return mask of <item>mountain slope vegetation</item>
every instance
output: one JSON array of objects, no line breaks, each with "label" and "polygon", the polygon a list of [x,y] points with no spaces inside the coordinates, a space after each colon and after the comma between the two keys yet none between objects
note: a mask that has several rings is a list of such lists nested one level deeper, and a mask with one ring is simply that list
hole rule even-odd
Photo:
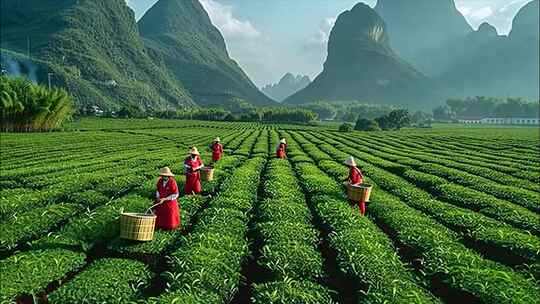
[{"label": "mountain slope vegetation", "polygon": [[[123,0],[71,0],[49,1],[32,0],[24,1],[7,0],[2,2],[1,32],[2,36],[2,63],[9,68],[25,66],[36,70],[37,77],[40,82],[46,82],[47,73],[51,72],[54,85],[67,87],[80,107],[96,105],[108,110],[117,110],[125,105],[135,106],[145,110],[170,107],[192,107],[196,106],[181,84],[171,78],[166,72],[155,65],[148,55],[140,38],[133,13]],[[29,51],[31,58],[27,57]]]},{"label": "mountain slope vegetation", "polygon": [[205,105],[229,100],[233,98],[241,98],[253,104],[262,106],[276,104],[271,99],[259,91],[235,61],[230,58],[227,51],[224,39],[218,29],[212,25],[210,18],[198,0],[160,0],[139,20],[139,28],[145,44],[154,60],[161,68],[169,70],[171,74],[189,90],[198,104]]}]

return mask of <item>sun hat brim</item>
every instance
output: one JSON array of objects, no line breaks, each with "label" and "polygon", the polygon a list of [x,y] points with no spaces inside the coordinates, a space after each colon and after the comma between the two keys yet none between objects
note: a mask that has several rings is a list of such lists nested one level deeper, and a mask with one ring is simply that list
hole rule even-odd
[{"label": "sun hat brim", "polygon": [[175,175],[169,170],[171,169],[161,169],[159,173],[160,176],[174,177]]},{"label": "sun hat brim", "polygon": [[344,162],[346,165],[353,166],[357,166],[357,165],[354,159],[350,158],[348,159]]}]

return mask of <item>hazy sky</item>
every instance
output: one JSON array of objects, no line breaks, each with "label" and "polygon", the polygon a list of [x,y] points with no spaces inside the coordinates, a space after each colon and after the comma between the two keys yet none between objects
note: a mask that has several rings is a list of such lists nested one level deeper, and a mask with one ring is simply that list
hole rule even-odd
[{"label": "hazy sky", "polygon": [[[360,0],[199,0],[208,12],[213,22],[220,30],[225,37],[230,55],[242,66],[245,71],[258,86],[276,82],[287,72],[309,75],[312,79],[322,70],[322,65],[326,57],[326,46],[328,35],[337,16],[342,12],[353,7]],[[502,35],[510,32],[512,19],[520,8],[531,0],[455,0],[457,7],[465,16],[471,25],[476,29],[482,22],[487,21],[496,27]],[[126,0],[139,18],[157,0]],[[376,0],[365,0],[364,2],[372,6],[376,5]]]}]

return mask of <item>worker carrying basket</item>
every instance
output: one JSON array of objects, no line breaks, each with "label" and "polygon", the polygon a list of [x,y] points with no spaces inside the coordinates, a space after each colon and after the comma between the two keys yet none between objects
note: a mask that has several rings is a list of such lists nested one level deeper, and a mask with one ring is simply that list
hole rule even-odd
[{"label": "worker carrying basket", "polygon": [[364,178],[362,171],[358,167],[354,159],[351,155],[344,163],[349,166],[350,170],[349,171],[348,181],[346,182],[348,198],[352,201],[358,204],[361,215],[365,215],[366,209],[366,202],[369,202],[373,186],[369,184],[366,184],[363,182]]}]

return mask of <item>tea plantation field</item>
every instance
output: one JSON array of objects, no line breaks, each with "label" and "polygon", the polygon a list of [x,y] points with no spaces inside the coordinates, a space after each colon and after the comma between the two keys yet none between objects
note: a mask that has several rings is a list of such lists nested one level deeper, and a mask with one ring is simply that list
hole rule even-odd
[{"label": "tea plantation field", "polygon": [[[151,120],[85,120],[70,124],[65,132],[38,134],[0,134],[0,303],[292,303],[537,303],[539,298],[540,212],[540,157],[538,130],[530,128],[489,128],[439,127],[428,130],[403,130],[398,132],[340,133],[333,128],[239,123]],[[118,217],[121,211],[144,212],[153,202],[158,169],[168,165],[177,175],[178,186],[183,189],[182,162],[189,146],[198,146],[206,163],[211,157],[208,147],[213,137],[221,136],[226,156],[217,164],[214,182],[203,182],[203,196],[180,197],[182,230],[157,232],[153,241],[141,244],[120,239]],[[352,154],[374,189],[365,218],[347,200],[343,183],[349,172],[343,161]],[[288,139],[287,160],[276,159],[273,152],[281,136]]]}]

